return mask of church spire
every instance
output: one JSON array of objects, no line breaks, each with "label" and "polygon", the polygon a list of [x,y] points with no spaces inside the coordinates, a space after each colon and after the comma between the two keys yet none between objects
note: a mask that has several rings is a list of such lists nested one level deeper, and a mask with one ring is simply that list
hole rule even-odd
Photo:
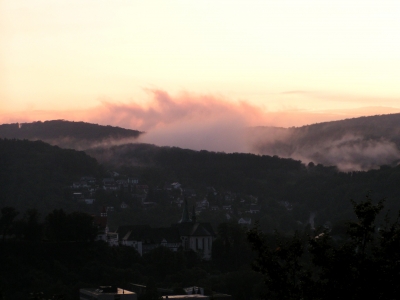
[{"label": "church spire", "polygon": [[184,205],[183,209],[182,218],[179,222],[180,223],[185,223],[192,222],[192,221],[189,216],[189,214],[187,200],[188,199],[184,198]]},{"label": "church spire", "polygon": [[196,219],[195,207],[193,204],[192,215],[192,222],[195,223],[196,223],[197,220]]}]

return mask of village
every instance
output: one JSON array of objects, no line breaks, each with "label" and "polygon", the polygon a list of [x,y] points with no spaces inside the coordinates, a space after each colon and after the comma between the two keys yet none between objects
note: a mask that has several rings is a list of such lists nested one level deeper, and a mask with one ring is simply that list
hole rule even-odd
[{"label": "village", "polygon": [[[210,222],[200,222],[201,215],[207,212],[218,212],[225,217],[220,222],[232,221],[244,226],[250,226],[254,215],[260,213],[260,207],[257,203],[258,199],[250,195],[238,195],[229,191],[218,191],[213,187],[206,187],[205,190],[200,191],[184,186],[178,182],[173,182],[160,187],[153,187],[143,183],[136,177],[128,177],[115,172],[109,172],[109,177],[98,179],[91,176],[83,177],[71,185],[72,199],[86,208],[94,217],[94,223],[98,230],[97,240],[103,240],[111,246],[129,246],[135,248],[141,256],[157,247],[162,246],[166,247],[172,251],[177,251],[180,247],[185,250],[192,250],[197,253],[198,257],[203,260],[211,260],[212,248],[212,243],[216,236],[215,230]],[[109,215],[118,212],[136,209],[147,210],[155,209],[161,200],[168,205],[178,207],[182,213],[180,218],[169,227],[153,227],[149,224],[129,224],[121,225],[116,228],[110,229],[108,219]],[[97,198],[102,198],[101,204]],[[188,203],[192,204],[190,208]]]}]

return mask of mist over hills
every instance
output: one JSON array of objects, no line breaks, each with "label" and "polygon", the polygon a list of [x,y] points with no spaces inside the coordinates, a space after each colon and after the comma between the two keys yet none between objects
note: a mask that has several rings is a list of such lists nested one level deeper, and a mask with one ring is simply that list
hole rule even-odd
[{"label": "mist over hills", "polygon": [[143,133],[139,131],[127,129],[119,127],[105,126],[83,122],[74,122],[63,120],[52,120],[50,121],[40,122],[4,124],[0,125],[0,138],[36,140],[41,140],[50,144],[59,146],[63,148],[71,148],[81,150],[100,145],[131,142],[137,139]]},{"label": "mist over hills", "polygon": [[311,162],[337,166],[341,171],[367,170],[388,164],[396,164],[400,158],[400,114],[392,114],[357,118],[321,123],[305,126],[288,128],[266,127],[255,127],[248,129],[248,142],[252,153],[274,155],[301,160],[305,163]]},{"label": "mist over hills", "polygon": [[277,156],[299,160],[306,164],[311,162],[328,166],[335,166],[342,171],[353,171],[375,169],[383,165],[396,165],[400,160],[400,114],[389,114],[320,123],[298,127],[285,128],[273,127],[252,127],[243,132],[233,127],[228,135],[227,128],[222,129],[211,126],[206,132],[189,134],[190,127],[183,133],[178,130],[164,130],[161,135],[154,136],[153,132],[145,133],[137,130],[125,129],[120,127],[106,126],[82,122],[73,122],[62,120],[57,120],[41,122],[5,124],[0,125],[0,138],[10,138],[34,140],[42,140],[53,145],[80,150],[84,150],[100,146],[105,147],[116,145],[144,142],[200,150],[215,151],[215,143],[225,144],[221,151],[228,153],[238,152]]}]

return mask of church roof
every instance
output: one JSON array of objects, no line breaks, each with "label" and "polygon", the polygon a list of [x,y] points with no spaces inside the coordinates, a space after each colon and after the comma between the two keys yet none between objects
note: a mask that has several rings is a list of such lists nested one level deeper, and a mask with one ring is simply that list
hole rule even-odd
[{"label": "church roof", "polygon": [[141,241],[144,243],[150,244],[155,243],[159,244],[164,240],[170,243],[179,243],[181,242],[178,228],[168,227],[170,228],[152,228],[148,225],[129,225],[127,226],[120,226],[117,231],[119,234],[120,239],[126,240],[137,241]]},{"label": "church roof", "polygon": [[172,227],[175,227],[179,229],[179,232],[180,236],[215,236],[215,233],[210,223],[175,223],[177,224],[172,224]]}]

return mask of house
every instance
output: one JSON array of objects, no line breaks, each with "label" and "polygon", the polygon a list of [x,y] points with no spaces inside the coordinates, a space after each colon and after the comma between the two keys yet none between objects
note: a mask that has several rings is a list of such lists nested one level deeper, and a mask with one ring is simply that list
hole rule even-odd
[{"label": "house", "polygon": [[208,300],[211,298],[208,296],[203,295],[199,294],[191,294],[189,295],[172,295],[162,296],[162,299],[165,300],[172,299],[176,300],[191,299],[196,300],[194,299]]},{"label": "house", "polygon": [[238,222],[238,224],[243,225],[251,225],[251,220],[252,222],[251,218],[240,218]]},{"label": "house", "polygon": [[139,183],[139,180],[138,179],[134,177],[135,178],[128,178],[128,183],[131,184],[135,185]]},{"label": "house", "polygon": [[86,181],[89,184],[95,184],[96,182],[96,178],[95,178],[91,176],[84,176],[83,178],[82,176],[80,180],[82,181]]},{"label": "house", "polygon": [[205,210],[209,208],[209,201],[206,199],[204,199],[201,201],[196,202],[196,208],[201,211],[201,210]]},{"label": "house", "polygon": [[120,226],[117,231],[120,237],[120,245],[128,246],[133,247],[137,250],[140,255],[146,254],[148,252],[158,247],[162,246],[167,248],[174,252],[177,251],[180,246],[181,248],[181,242],[178,230],[175,228],[170,227],[164,228],[152,228],[148,225],[128,225],[126,226]]},{"label": "house", "polygon": [[111,246],[119,246],[119,244],[118,233],[114,232],[107,232],[106,237],[106,242]]},{"label": "house", "polygon": [[251,204],[250,207],[249,213],[253,214],[258,213],[260,212],[260,208],[259,206],[255,204]]},{"label": "house", "polygon": [[114,182],[114,184],[105,184],[103,187],[104,190],[109,191],[117,191],[119,189],[118,184],[117,186]]},{"label": "house", "polygon": [[181,184],[177,182],[175,182],[171,184],[171,187],[174,189],[179,189],[181,186]]},{"label": "house", "polygon": [[79,299],[84,300],[92,299],[107,300],[112,300],[116,299],[125,300],[137,300],[137,294],[131,291],[111,286],[101,286],[97,288],[83,288],[79,290],[80,295]]},{"label": "house", "polygon": [[193,189],[189,188],[185,188],[183,191],[183,195],[186,197],[196,197],[196,191]]},{"label": "house", "polygon": [[103,189],[107,191],[115,191],[119,189],[119,187],[116,183],[114,179],[115,178],[104,178],[103,181]]},{"label": "house", "polygon": [[89,205],[93,204],[95,201],[95,199],[85,199],[85,203]]},{"label": "house", "polygon": [[148,185],[136,185],[136,189],[138,192],[147,193],[149,189]]},{"label": "house", "polygon": [[106,185],[111,185],[115,183],[115,182],[114,178],[104,178],[103,180],[103,184]]},{"label": "house", "polygon": [[127,188],[129,184],[128,181],[129,180],[119,179],[121,180],[117,180],[116,182],[119,187],[122,187]]},{"label": "house", "polygon": [[224,210],[231,211],[232,210],[232,206],[230,205],[224,205],[223,208]]},{"label": "house", "polygon": [[74,192],[73,194],[73,198],[75,201],[82,202],[85,200],[84,195],[80,192]]},{"label": "house", "polygon": [[144,209],[152,208],[156,206],[156,203],[154,202],[142,202],[142,205]]},{"label": "house", "polygon": [[[212,299],[231,300],[233,296],[212,291],[211,296],[205,295],[205,289],[201,287],[194,286],[190,287],[182,288],[185,294],[181,295],[175,295],[173,289],[157,288],[158,294],[165,300],[170,299],[174,299],[178,300],[189,299],[195,300],[196,299],[206,300],[211,298]],[[132,290],[138,294],[138,297],[145,295],[147,286],[144,285],[131,283],[130,285]]]}]

